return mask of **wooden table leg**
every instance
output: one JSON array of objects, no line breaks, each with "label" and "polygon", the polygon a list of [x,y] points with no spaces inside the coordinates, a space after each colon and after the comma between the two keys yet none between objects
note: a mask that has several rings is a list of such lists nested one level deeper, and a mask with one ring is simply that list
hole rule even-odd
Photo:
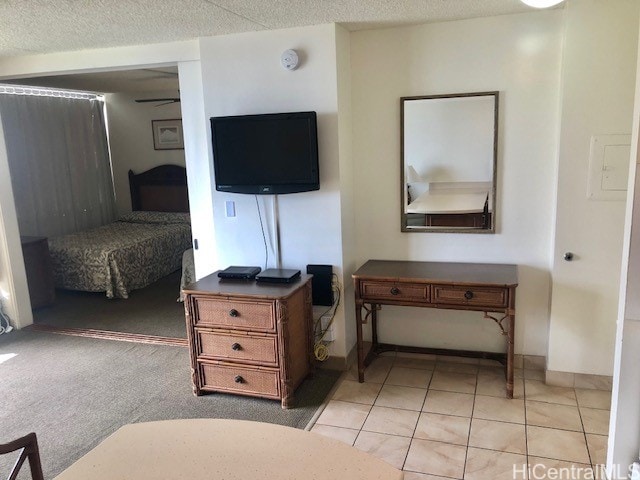
[{"label": "wooden table leg", "polygon": [[372,348],[374,352],[378,344],[377,323],[377,304],[371,304],[371,317],[372,339]]},{"label": "wooden table leg", "polygon": [[364,347],[363,343],[362,322],[362,309],[363,305],[361,301],[356,300],[355,306],[356,312],[356,322],[357,344],[358,372],[358,379],[360,383],[364,383]]},{"label": "wooden table leg", "polygon": [[514,346],[514,337],[513,333],[514,323],[514,316],[510,314],[509,319],[509,331],[508,335],[507,356],[507,380],[506,384],[507,390],[507,398],[511,399],[513,398],[514,384],[514,352],[513,354]]},{"label": "wooden table leg", "polygon": [[507,349],[507,398],[511,399],[513,398],[514,384],[514,341],[515,319],[515,288],[511,288],[509,294],[508,338]]}]

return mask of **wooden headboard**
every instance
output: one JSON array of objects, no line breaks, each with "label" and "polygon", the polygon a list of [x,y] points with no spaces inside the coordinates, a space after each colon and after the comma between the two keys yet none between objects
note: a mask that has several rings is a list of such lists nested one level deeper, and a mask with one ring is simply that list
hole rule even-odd
[{"label": "wooden headboard", "polygon": [[132,206],[132,211],[189,212],[186,172],[186,168],[176,165],[162,165],[138,174],[129,169],[129,178]]}]

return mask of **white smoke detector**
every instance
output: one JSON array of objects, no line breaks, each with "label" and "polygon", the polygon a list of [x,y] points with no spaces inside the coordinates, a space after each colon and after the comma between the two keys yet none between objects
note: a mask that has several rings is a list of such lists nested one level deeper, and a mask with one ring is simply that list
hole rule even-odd
[{"label": "white smoke detector", "polygon": [[284,68],[288,70],[294,70],[298,67],[299,61],[298,55],[297,55],[296,51],[292,49],[288,49],[283,52],[281,56],[281,63]]}]

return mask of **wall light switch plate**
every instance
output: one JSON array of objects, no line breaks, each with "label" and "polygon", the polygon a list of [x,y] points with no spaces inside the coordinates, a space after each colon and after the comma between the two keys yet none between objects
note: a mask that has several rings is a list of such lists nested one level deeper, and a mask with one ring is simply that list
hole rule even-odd
[{"label": "wall light switch plate", "polygon": [[233,201],[225,201],[225,214],[228,218],[237,216],[236,215],[235,206],[235,202]]}]

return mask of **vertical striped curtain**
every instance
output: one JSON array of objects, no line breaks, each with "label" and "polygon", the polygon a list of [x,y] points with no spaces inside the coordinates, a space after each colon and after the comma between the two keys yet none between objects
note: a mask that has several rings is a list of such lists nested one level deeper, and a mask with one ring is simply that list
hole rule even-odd
[{"label": "vertical striped curtain", "polygon": [[0,116],[3,127],[20,231],[20,235],[53,236],[81,231],[114,221],[116,213],[114,192],[104,113],[104,104],[100,97],[84,94],[64,96],[53,96],[45,94],[9,94],[0,87]]}]

